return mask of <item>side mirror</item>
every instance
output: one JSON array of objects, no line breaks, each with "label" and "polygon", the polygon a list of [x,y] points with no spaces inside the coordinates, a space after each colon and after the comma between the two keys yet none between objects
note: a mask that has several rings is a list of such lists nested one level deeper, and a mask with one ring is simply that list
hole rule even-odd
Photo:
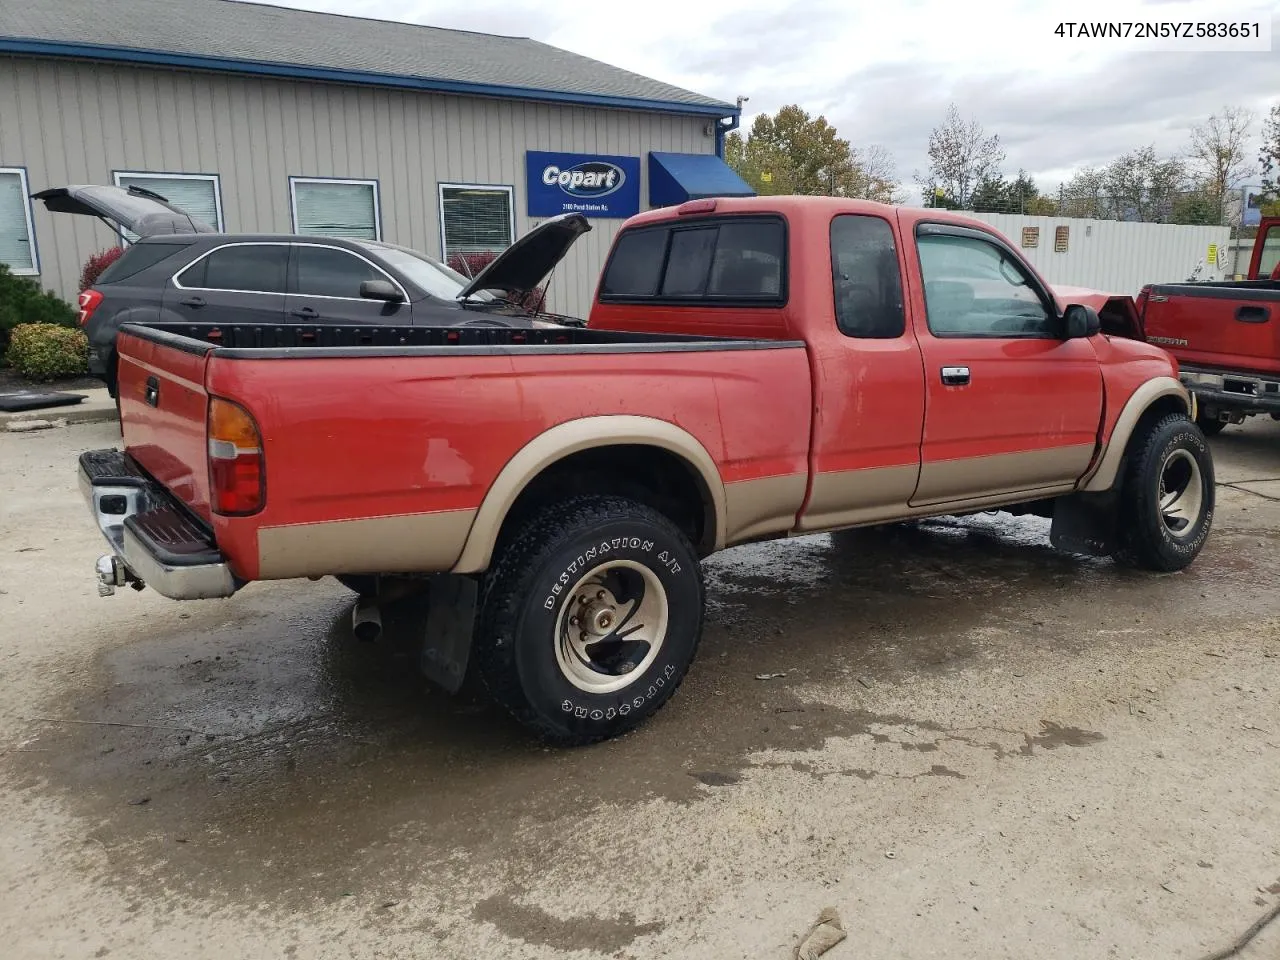
[{"label": "side mirror", "polygon": [[1086,338],[1098,334],[1101,329],[1101,322],[1097,313],[1093,308],[1079,304],[1073,304],[1066,307],[1063,315],[1064,339]]},{"label": "side mirror", "polygon": [[371,280],[360,283],[360,298],[384,301],[389,303],[402,302],[403,296],[400,290],[391,282],[384,280]]}]

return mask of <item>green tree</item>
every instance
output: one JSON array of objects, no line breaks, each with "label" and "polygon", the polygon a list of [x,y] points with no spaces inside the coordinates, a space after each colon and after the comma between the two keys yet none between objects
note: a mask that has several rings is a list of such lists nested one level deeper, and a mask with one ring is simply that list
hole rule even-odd
[{"label": "green tree", "polygon": [[1053,215],[1057,206],[1051,199],[1043,196],[1032,178],[1023,170],[1019,170],[1017,177],[1009,182],[999,175],[982,180],[970,197],[969,209],[978,212],[996,212],[1041,215]]},{"label": "green tree", "polygon": [[797,105],[787,105],[773,115],[763,114],[757,116],[745,137],[735,131],[725,139],[725,161],[760,195],[830,195],[893,202],[897,199],[898,186],[890,154],[875,146],[862,151],[854,149],[823,116],[814,117]]},{"label": "green tree", "polygon": [[1206,225],[1217,225],[1223,220],[1223,209],[1221,201],[1210,184],[1205,184],[1178,196],[1172,202],[1170,222],[1177,224]]},{"label": "green tree", "polygon": [[1090,167],[1084,167],[1062,186],[1058,215],[1079,218],[1092,218],[1099,219],[1107,216],[1106,209],[1108,203],[1105,193],[1105,170]]},{"label": "green tree", "polygon": [[1268,200],[1273,204],[1280,205],[1280,101],[1271,107],[1263,126],[1263,140],[1259,155],[1259,160],[1262,173],[1262,185]]}]

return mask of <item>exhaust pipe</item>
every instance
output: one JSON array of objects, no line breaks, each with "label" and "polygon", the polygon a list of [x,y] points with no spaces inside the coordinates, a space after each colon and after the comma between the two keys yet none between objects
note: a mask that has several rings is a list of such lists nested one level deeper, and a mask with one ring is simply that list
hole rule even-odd
[{"label": "exhaust pipe", "polygon": [[353,631],[357,639],[366,643],[378,640],[382,632],[382,623],[379,605],[375,598],[360,598],[353,610]]}]

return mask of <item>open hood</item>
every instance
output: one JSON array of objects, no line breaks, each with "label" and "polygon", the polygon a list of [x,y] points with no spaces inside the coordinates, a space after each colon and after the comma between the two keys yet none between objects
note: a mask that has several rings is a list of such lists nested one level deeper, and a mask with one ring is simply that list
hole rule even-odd
[{"label": "open hood", "polygon": [[458,299],[465,299],[481,291],[495,291],[516,296],[535,290],[563,258],[576,240],[592,228],[585,216],[575,213],[560,215],[547,220],[520,238],[483,269],[458,294]]},{"label": "open hood", "polygon": [[32,195],[34,199],[42,201],[50,212],[86,215],[101,219],[118,232],[127,231],[139,237],[168,234],[216,233],[215,228],[172,205],[160,195],[136,186],[127,188],[101,185],[72,185],[67,187],[46,189]]}]

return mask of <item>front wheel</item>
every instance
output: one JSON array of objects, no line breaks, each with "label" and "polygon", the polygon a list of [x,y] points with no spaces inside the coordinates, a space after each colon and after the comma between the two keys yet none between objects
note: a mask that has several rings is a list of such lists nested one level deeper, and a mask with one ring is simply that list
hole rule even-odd
[{"label": "front wheel", "polygon": [[1120,548],[1116,557],[1136,567],[1167,572],[1183,569],[1197,557],[1210,531],[1215,503],[1215,481],[1212,457],[1202,431],[1183,414],[1170,414],[1151,424],[1141,435],[1135,436],[1118,506]]},{"label": "front wheel", "polygon": [[658,711],[677,689],[692,662],[702,632],[703,582],[699,559],[687,538],[662,513],[624,498],[592,496],[550,506],[527,521],[501,549],[485,581],[474,653],[479,674],[492,696],[520,722],[547,742],[568,746],[593,743],[630,730]]}]

